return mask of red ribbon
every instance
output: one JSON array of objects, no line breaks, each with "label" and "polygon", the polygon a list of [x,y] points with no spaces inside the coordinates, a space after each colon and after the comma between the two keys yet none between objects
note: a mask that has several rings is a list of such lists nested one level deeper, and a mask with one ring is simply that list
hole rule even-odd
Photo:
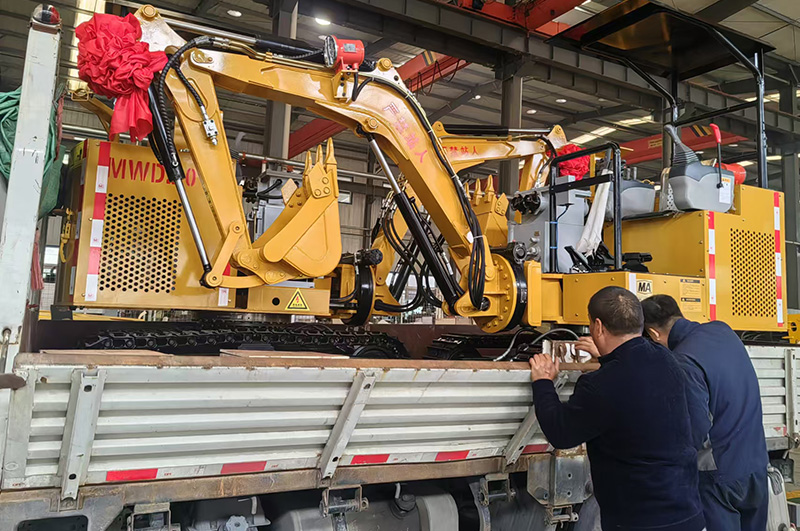
[{"label": "red ribbon", "polygon": [[[589,162],[589,156],[582,157],[559,163],[559,175],[564,176],[571,175],[575,176],[576,180],[581,180],[588,171],[590,163]],[[562,155],[576,152],[582,149],[574,144],[567,144],[557,150],[558,155]]]},{"label": "red ribbon", "polygon": [[78,40],[78,64],[79,76],[97,94],[116,99],[110,129],[110,136],[129,131],[132,140],[139,140],[146,137],[152,130],[152,118],[147,99],[147,90],[156,72],[161,71],[168,60],[164,52],[150,52],[148,43],[139,41],[142,34],[139,22],[132,14],[122,17],[106,14],[95,14],[92,19],[79,25],[76,29]]}]

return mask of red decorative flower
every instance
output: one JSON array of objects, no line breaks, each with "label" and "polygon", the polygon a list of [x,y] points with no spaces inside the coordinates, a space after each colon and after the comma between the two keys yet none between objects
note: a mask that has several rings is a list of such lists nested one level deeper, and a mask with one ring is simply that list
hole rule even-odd
[{"label": "red decorative flower", "polygon": [[116,99],[110,129],[110,135],[129,132],[133,140],[143,139],[152,131],[152,119],[147,100],[147,90],[155,74],[163,68],[167,60],[165,52],[150,52],[148,43],[139,41],[142,33],[139,22],[132,14],[122,17],[106,14],[95,14],[92,19],[79,25],[76,29],[78,40],[78,63],[79,77],[88,83],[90,88],[97,94]]},{"label": "red decorative flower", "polygon": [[[576,180],[581,180],[588,171],[590,163],[589,160],[589,156],[586,156],[559,163],[559,175],[562,176],[572,175],[576,177]],[[567,144],[557,150],[558,155],[562,155],[576,152],[582,149],[574,144]]]}]

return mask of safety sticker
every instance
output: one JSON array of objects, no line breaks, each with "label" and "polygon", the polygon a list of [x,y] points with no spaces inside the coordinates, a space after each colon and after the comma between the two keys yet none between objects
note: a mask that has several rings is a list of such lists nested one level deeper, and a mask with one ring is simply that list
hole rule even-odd
[{"label": "safety sticker", "polygon": [[680,306],[683,311],[687,313],[698,313],[702,312],[702,286],[699,279],[680,279]]},{"label": "safety sticker", "polygon": [[723,176],[722,179],[721,185],[719,188],[719,202],[725,204],[732,202],[732,178]]},{"label": "safety sticker", "polygon": [[304,298],[299,288],[298,287],[286,307],[286,310],[295,310],[308,311],[309,307]]}]

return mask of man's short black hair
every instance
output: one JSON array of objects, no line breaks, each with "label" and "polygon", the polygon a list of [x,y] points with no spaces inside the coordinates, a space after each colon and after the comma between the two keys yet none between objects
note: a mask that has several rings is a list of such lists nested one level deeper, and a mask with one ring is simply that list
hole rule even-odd
[{"label": "man's short black hair", "polygon": [[661,329],[665,329],[670,326],[678,319],[684,317],[676,300],[672,297],[668,295],[654,295],[642,301],[642,305],[645,321],[645,326]]},{"label": "man's short black hair", "polygon": [[608,286],[595,293],[589,301],[588,312],[591,320],[599,319],[610,333],[617,336],[632,334],[641,334],[644,326],[644,318],[641,304],[637,297],[627,289],[614,286]]}]

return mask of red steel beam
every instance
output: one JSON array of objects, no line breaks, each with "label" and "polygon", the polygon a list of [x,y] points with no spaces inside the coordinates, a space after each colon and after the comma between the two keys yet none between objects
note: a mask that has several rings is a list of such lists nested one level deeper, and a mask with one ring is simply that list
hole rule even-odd
[{"label": "red steel beam", "polygon": [[[413,93],[426,88],[441,79],[452,75],[471,63],[446,55],[425,51],[396,69],[407,86]],[[346,129],[346,127],[323,118],[317,118],[306,124],[290,135],[288,158],[292,158],[310,149]]]},{"label": "red steel beam", "polygon": [[[662,135],[656,135],[621,144],[623,155],[628,165],[636,164],[653,160],[658,160],[662,158]],[[710,128],[706,126],[693,126],[681,128],[681,139],[687,146],[696,151],[715,148],[716,142]],[[722,131],[722,144],[726,145],[747,140],[747,138]]]},{"label": "red steel beam", "polygon": [[[512,6],[500,1],[490,0],[483,3],[481,9],[473,9],[473,0],[459,0],[458,6],[462,9],[478,12],[487,17],[521,27],[529,32],[535,32],[553,35],[559,31],[558,27],[550,26],[545,29],[542,28],[548,25],[555,19],[582,4],[584,0],[540,0]],[[563,25],[563,29],[569,26]]]}]

